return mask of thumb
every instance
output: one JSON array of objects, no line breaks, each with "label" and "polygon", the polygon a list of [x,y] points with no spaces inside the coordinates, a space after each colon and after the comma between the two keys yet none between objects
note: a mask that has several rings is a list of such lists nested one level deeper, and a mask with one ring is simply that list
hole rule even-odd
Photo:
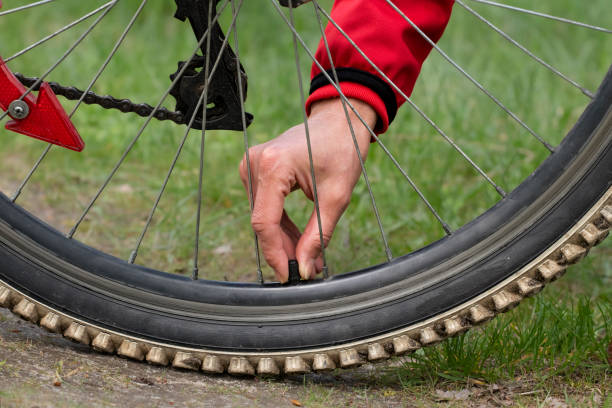
[{"label": "thumb", "polygon": [[[346,207],[343,199],[342,202],[337,202],[337,205],[327,205],[323,202],[320,203],[321,231],[319,229],[316,207],[313,211],[296,248],[296,257],[299,264],[299,270],[300,274],[303,279],[310,279],[314,277],[321,267],[317,261],[322,252],[322,247],[321,237],[325,248],[331,239],[335,227]],[[350,194],[348,197],[350,201]]]}]

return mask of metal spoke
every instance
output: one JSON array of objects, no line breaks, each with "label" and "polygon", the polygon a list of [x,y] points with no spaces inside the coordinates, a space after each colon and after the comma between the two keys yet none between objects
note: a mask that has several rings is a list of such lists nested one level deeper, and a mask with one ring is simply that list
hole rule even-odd
[{"label": "metal spoke", "polygon": [[[207,99],[208,89],[211,78],[209,78],[210,48],[212,34],[207,37],[205,64],[205,78],[206,80],[202,96],[206,103],[203,104],[203,111],[201,137],[200,150],[199,170],[198,189],[198,196],[196,216],[195,241],[194,244],[194,264],[192,272],[192,279],[197,281],[199,270],[199,236],[201,217],[202,196],[203,182],[203,172],[205,148],[205,140],[207,105]],[[209,0],[208,17],[208,27],[211,27],[211,16],[212,14],[213,2]],[[223,51],[219,52],[219,58],[220,58]],[[198,106],[194,113],[197,112]],[[227,35],[225,39],[227,41]]]},{"label": "metal spoke", "polygon": [[434,48],[452,65],[474,84],[479,89],[512,118],[526,130],[551,152],[554,152],[554,148],[533,130],[521,119],[512,111],[507,107],[496,97],[451,58],[432,40],[409,18],[390,0],[384,0],[391,7],[407,22]]},{"label": "metal spoke", "polygon": [[[206,80],[204,88],[197,103],[186,130],[174,156],[173,160],[147,218],[145,225],[137,241],[135,248],[131,253],[128,262],[134,263],[143,240],[148,230],[160,201],[164,193],[170,178],[177,163],[185,143],[196,119],[198,111],[202,105],[204,100],[206,100],[210,82],[218,67],[223,52],[227,45],[227,40],[223,44],[212,68],[210,74],[206,68],[205,76]],[[210,54],[210,44],[209,42],[210,36],[208,36],[207,45],[207,54]],[[207,57],[206,61],[207,67],[210,61]],[[205,127],[205,115],[203,121],[203,127]],[[209,17],[211,17],[212,10],[209,10]],[[194,279],[198,278],[196,271]],[[206,109],[203,114],[206,115]],[[211,25],[209,20],[209,26]]]},{"label": "metal spoke", "polygon": [[[199,270],[199,249],[201,213],[203,189],[203,181],[206,127],[207,103],[203,103],[203,108],[202,128],[200,150],[199,173],[198,196],[198,201],[196,217],[196,228],[194,250],[194,265],[192,273],[192,279],[197,281]],[[206,102],[210,82],[222,57],[224,51],[228,44],[229,36],[229,31],[224,39],[218,55],[211,72],[209,76],[210,49],[211,35],[207,37],[207,46],[205,72],[206,81],[203,93],[203,98]],[[237,16],[242,5],[242,0],[236,10],[232,9],[233,18],[230,26],[230,30],[234,27]],[[212,27],[211,19],[213,2],[209,2],[208,21],[208,26]]]},{"label": "metal spoke", "polygon": [[476,17],[482,21],[508,41],[514,45],[539,63],[566,81],[578,89],[584,94],[592,99],[595,95],[593,93],[549,64],[534,54],[529,50],[506,33],[492,23],[460,0],[456,0],[456,2]]},{"label": "metal spoke", "polygon": [[[306,111],[305,110],[305,102],[303,84],[301,72],[297,40],[298,34],[294,29],[292,30],[293,36],[294,53],[300,96],[301,100],[305,134],[306,138],[311,177],[313,188],[313,198],[318,225],[319,237],[320,239],[321,253],[323,260],[323,271],[324,278],[328,278],[329,274],[325,250],[325,244],[323,236],[322,226],[318,193],[315,172],[312,155],[312,149]],[[291,27],[294,27],[293,13],[293,0],[289,0],[289,7],[290,23]],[[274,0],[271,1],[275,4]]]},{"label": "metal spoke", "polygon": [[2,12],[0,12],[0,16],[8,15],[9,14],[27,9],[46,4],[47,3],[54,1],[55,0],[42,0],[40,1],[22,6]]},{"label": "metal spoke", "polygon": [[[124,30],[122,34],[116,42],[113,48],[83,93],[69,115],[69,118],[72,118],[88,93],[92,88],[108,65],[113,57],[116,53],[134,24],[148,0],[143,0],[139,7]],[[24,188],[47,155],[53,146],[52,144],[48,144],[41,155],[17,189],[11,200],[15,202],[20,195]]]},{"label": "metal spoke", "polygon": [[[246,120],[246,112],[244,104],[244,98],[242,86],[242,74],[240,64],[237,62],[237,77],[239,97],[241,109],[241,116],[243,132],[243,137],[248,176],[247,181],[250,209],[252,215],[254,204],[254,195],[252,183],[251,163],[249,149],[249,141]],[[258,280],[260,284],[264,283],[263,275],[261,267],[261,260],[257,235],[253,230],[253,235],[254,247]],[[233,26],[234,45],[234,49],[237,61],[240,62],[239,44],[238,39],[237,26]],[[232,12],[235,12],[235,0],[231,0]]]},{"label": "metal spoke", "polygon": [[[143,240],[147,232],[160,201],[164,193],[170,178],[177,163],[190,131],[192,130],[193,124],[197,116],[198,110],[202,104],[205,96],[205,91],[203,91],[200,97],[182,138],[169,169],[147,218],[145,225],[138,239],[134,249],[131,253],[128,262],[130,263],[134,263]],[[205,86],[206,90],[208,88],[209,80],[208,79]]]},{"label": "metal spoke", "polygon": [[506,192],[491,179],[446,133],[430,118],[379,68],[357,45],[346,33],[331,17],[326,11],[317,4],[317,7],[336,28],[358,52],[383,79],[387,81],[389,85],[393,87],[416,112],[429,124],[475,169],[502,197],[506,197]]},{"label": "metal spoke", "polygon": [[[68,238],[72,238],[74,234],[97,200],[108,185],[142,134],[173,88],[179,80],[197,53],[206,38],[211,28],[209,26],[198,43],[191,56],[179,71],[170,85],[161,97],[158,103],[149,115],[135,136],[131,141],[101,186],[92,198],[70,231],[67,235]],[[228,4],[229,0],[225,0],[222,6],[213,19],[213,24],[217,21],[222,12]]]},{"label": "metal spoke", "polygon": [[[198,188],[198,195],[196,215],[196,222],[194,246],[194,257],[192,273],[192,279],[197,281],[199,272],[199,237],[201,216],[203,181],[203,174],[205,147],[206,116],[207,112],[207,94],[210,80],[209,75],[210,47],[212,34],[207,37],[205,64],[205,76],[206,80],[203,93],[203,97],[206,101],[203,105],[202,129],[201,131],[200,150]],[[211,27],[211,17],[213,2],[209,0],[208,17],[208,26]],[[220,52],[218,57],[220,57],[222,52]]]},{"label": "metal spoke", "polygon": [[[393,257],[384,229],[381,218],[371,186],[367,172],[361,152],[359,148],[354,129],[345,101],[341,99],[342,104],[346,119],[348,123],[351,135],[360,164],[363,177],[369,193],[373,210],[377,221],[384,247],[385,253],[389,262],[394,258]],[[314,4],[314,9],[322,36],[333,75],[334,82],[339,85],[340,83],[332,56],[328,41],[317,5],[315,0]]]},{"label": "metal spoke", "polygon": [[498,7],[520,12],[545,18],[586,28],[607,33],[612,33],[611,29],[601,27],[584,23],[569,19],[551,15],[531,10],[496,2],[485,0],[471,0],[480,3]]},{"label": "metal spoke", "polygon": [[[441,225],[447,234],[452,234],[452,230],[448,224],[442,219],[435,209],[401,166],[391,153],[382,142],[356,109],[344,95],[339,87],[329,75],[315,57],[304,41],[298,36],[298,39],[302,46],[314,63],[321,71],[328,81],[338,92],[340,97],[347,105],[366,128],[392,162],[398,169],[418,195]],[[286,18],[280,9],[273,0],[271,0],[276,8],[279,14],[291,30],[295,32],[295,28],[291,26],[290,22]],[[319,11],[323,11],[320,7]]]},{"label": "metal spoke", "polygon": [[55,37],[73,27],[104,9],[110,6],[115,1],[112,0],[90,12],[78,19],[61,28],[53,33],[32,44],[6,59],[5,60],[5,64],[20,56],[26,53],[36,47]]},{"label": "metal spoke", "polygon": [[[18,100],[22,100],[30,93],[42,83],[47,76],[69,56],[74,50],[91,32],[97,25],[112,9],[120,0],[113,0],[112,4],[107,7],[104,11],[72,45],[43,75],[36,80],[34,84],[22,94]],[[0,116],[0,121],[5,118],[8,114],[8,110]]]},{"label": "metal spoke", "polygon": [[114,56],[125,39],[127,35],[135,23],[135,22],[141,13],[148,0],[142,0],[140,5],[130,20],[128,24],[116,42],[111,51],[90,82],[88,86],[84,91],[68,117],[72,117],[76,112],[83,102],[87,94],[92,88],[107,67],[111,60]]},{"label": "metal spoke", "polygon": [[11,198],[11,201],[14,202],[18,199],[22,192],[24,188],[47,155],[53,145],[52,144],[48,144],[43,151],[28,173],[22,181]]}]

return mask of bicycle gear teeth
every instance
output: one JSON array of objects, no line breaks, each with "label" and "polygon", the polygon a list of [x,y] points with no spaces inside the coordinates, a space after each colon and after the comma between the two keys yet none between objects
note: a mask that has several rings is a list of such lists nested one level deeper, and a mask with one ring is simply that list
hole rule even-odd
[{"label": "bicycle gear teeth", "polygon": [[354,346],[292,355],[259,355],[247,356],[216,354],[205,352],[190,352],[125,337],[119,334],[109,333],[51,310],[14,290],[0,284],[0,306],[8,308],[21,318],[37,324],[51,332],[58,333],[73,341],[90,346],[98,352],[117,355],[139,361],[146,361],[152,365],[165,366],[214,374],[226,373],[239,376],[278,376],[284,374],[299,374],[330,371],[339,368],[353,368],[368,362],[386,361],[390,357],[412,352],[422,347],[435,344],[447,338],[464,333],[472,327],[489,321],[497,314],[505,312],[518,305],[520,301],[541,291],[546,284],[557,279],[564,274],[568,266],[581,260],[592,247],[600,243],[608,236],[612,223],[612,188],[602,200],[603,204],[574,229],[572,234],[558,241],[541,260],[519,272],[513,277],[500,284],[498,288],[462,306],[457,310],[423,325],[406,329],[403,333],[389,335],[375,342],[367,341]]}]

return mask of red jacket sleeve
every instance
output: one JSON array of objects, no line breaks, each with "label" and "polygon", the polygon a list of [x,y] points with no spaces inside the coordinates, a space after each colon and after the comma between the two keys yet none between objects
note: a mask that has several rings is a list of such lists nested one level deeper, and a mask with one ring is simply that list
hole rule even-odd
[{"label": "red jacket sleeve", "polygon": [[[384,0],[336,0],[331,11],[331,17],[381,71],[403,92],[410,96],[422,65],[432,48],[426,40],[398,13]],[[340,88],[346,96],[359,99],[369,104],[376,110],[379,119],[375,129],[378,134],[384,132],[394,118],[398,108],[405,100],[349,42],[343,34],[330,22],[325,30],[335,68],[340,82]],[[438,42],[449,20],[454,0],[393,0],[394,4],[433,41]],[[314,63],[311,72],[311,82],[310,95],[306,103],[307,114],[313,102],[338,96],[338,92]],[[334,78],[325,45],[321,38],[316,54],[316,59],[325,69],[331,78]]]}]

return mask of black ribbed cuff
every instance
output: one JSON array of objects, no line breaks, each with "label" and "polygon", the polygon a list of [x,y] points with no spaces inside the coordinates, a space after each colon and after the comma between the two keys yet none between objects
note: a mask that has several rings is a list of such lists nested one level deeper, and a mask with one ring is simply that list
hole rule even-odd
[{"label": "black ribbed cuff", "polygon": [[[398,108],[394,92],[387,82],[380,78],[368,72],[353,68],[335,68],[339,82],[351,82],[360,84],[367,87],[376,93],[380,97],[384,104],[387,111],[389,124],[392,122],[396,115]],[[312,79],[310,89],[310,95],[318,89],[330,83],[327,77],[322,72]],[[334,79],[333,70],[330,69],[326,71],[330,78]]]}]

